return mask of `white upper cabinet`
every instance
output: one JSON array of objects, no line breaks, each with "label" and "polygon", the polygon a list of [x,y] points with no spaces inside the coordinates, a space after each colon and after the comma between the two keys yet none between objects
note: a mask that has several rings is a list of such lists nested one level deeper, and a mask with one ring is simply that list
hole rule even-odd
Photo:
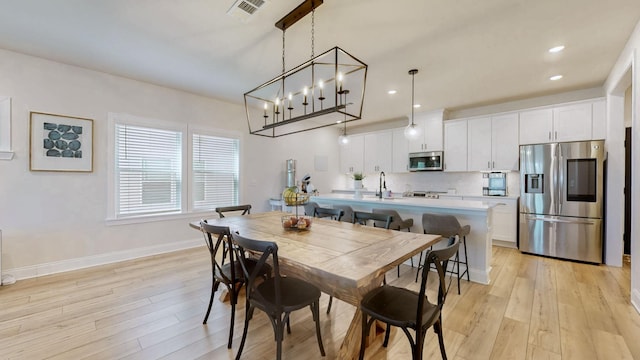
[{"label": "white upper cabinet", "polygon": [[417,139],[408,141],[409,152],[441,151],[443,150],[443,124],[444,110],[438,110],[430,112],[414,114],[414,122],[422,131],[422,136]]},{"label": "white upper cabinet", "polygon": [[456,120],[454,121],[448,121],[444,123],[444,171],[467,171],[467,120]]},{"label": "white upper cabinet", "polygon": [[483,118],[471,119],[468,120],[468,171],[481,171],[518,170],[519,149],[518,136],[518,113],[507,114]]},{"label": "white upper cabinet", "polygon": [[408,172],[408,152],[409,154],[408,141],[404,135],[404,128],[400,128],[392,130],[392,172],[397,173]]},{"label": "white upper cabinet", "polygon": [[528,144],[577,141],[596,139],[604,139],[606,135],[606,124],[603,118],[605,104],[604,100],[599,100],[567,104],[548,108],[524,111],[520,111],[519,132],[520,144]]},{"label": "white upper cabinet", "polygon": [[364,172],[364,135],[349,135],[349,143],[341,145],[340,154],[340,171],[344,173]]},{"label": "white upper cabinet", "polygon": [[553,123],[553,141],[564,142],[570,141],[591,140],[592,130],[592,103],[580,103],[557,107],[554,108]]},{"label": "white upper cabinet", "polygon": [[520,112],[519,127],[519,140],[520,144],[528,144],[545,143],[553,141],[551,135],[553,124],[553,110],[549,108],[547,109],[529,110]]},{"label": "white upper cabinet", "polygon": [[392,143],[392,131],[386,131],[382,132],[368,133],[364,135],[364,173],[373,173],[383,171],[388,172],[392,170],[392,152],[393,148]]},{"label": "white upper cabinet", "polygon": [[518,132],[519,126],[518,117],[518,113],[512,113],[492,117],[492,130],[491,134],[492,144],[492,157],[491,170],[504,170],[519,171],[519,151]]},{"label": "white upper cabinet", "polygon": [[491,169],[492,143],[492,127],[491,118],[487,117],[486,118],[470,119],[467,123],[468,151],[468,171],[486,171]]}]

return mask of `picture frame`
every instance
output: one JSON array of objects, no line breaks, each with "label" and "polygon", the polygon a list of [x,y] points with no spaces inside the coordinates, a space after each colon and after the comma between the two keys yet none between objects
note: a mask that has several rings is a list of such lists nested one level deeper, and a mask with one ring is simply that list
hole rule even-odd
[{"label": "picture frame", "polygon": [[37,112],[30,112],[30,171],[37,171],[88,172],[93,172],[93,119]]}]

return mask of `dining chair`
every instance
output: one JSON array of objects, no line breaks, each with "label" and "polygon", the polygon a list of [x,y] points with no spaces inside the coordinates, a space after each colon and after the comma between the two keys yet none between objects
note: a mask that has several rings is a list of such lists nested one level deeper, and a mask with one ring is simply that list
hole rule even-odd
[{"label": "dining chair", "polygon": [[357,223],[363,225],[367,225],[369,220],[376,222],[380,222],[383,226],[379,226],[389,230],[391,224],[393,220],[393,216],[387,214],[377,213],[358,211],[354,211],[352,218],[352,223],[356,224]]},{"label": "dining chair", "polygon": [[[445,269],[451,275],[455,274],[457,278],[458,294],[460,294],[460,280],[466,273],[467,281],[470,281],[468,266],[466,241],[466,237],[470,232],[470,225],[461,226],[457,218],[452,215],[424,213],[422,217],[422,223],[424,234],[435,234],[440,235],[446,238],[457,237],[459,238],[462,245],[464,260],[460,259],[460,251],[456,251],[455,257],[453,260],[453,266],[451,270]],[[460,264],[464,264],[464,271],[460,274]],[[418,276],[416,273],[416,283]]]},{"label": "dining chair", "polygon": [[224,213],[233,212],[237,212],[242,211],[241,215],[251,214],[250,213],[250,209],[253,207],[249,204],[244,204],[246,205],[229,206],[223,207],[216,207],[215,210],[218,214],[220,218],[224,218],[225,217]]},{"label": "dining chair", "polygon": [[[246,311],[244,328],[241,343],[236,356],[236,360],[240,359],[246,339],[250,321],[256,308],[262,310],[269,318],[275,334],[275,339],[277,344],[276,359],[281,360],[282,342],[284,335],[285,324],[288,324],[290,313],[309,306],[315,323],[317,339],[321,354],[325,356],[320,329],[319,308],[320,290],[315,286],[303,280],[290,276],[282,277],[279,270],[278,247],[275,242],[257,240],[246,238],[237,234],[232,234],[231,238],[236,247],[235,249],[245,277],[247,281],[246,294]],[[263,281],[257,281],[262,268],[267,265],[267,260],[272,264],[273,276]],[[259,257],[256,265],[252,270],[249,265],[249,259],[246,254],[247,251]]]},{"label": "dining chair", "polygon": [[[414,223],[412,218],[402,219],[397,211],[392,209],[379,209],[375,208],[371,210],[374,213],[378,213],[391,215],[393,220],[389,226],[389,229],[401,231],[401,230],[405,229],[409,232]],[[375,221],[374,226],[380,227],[384,227],[385,223],[382,221]],[[398,264],[397,271],[397,276],[400,277],[400,267]],[[411,257],[411,267],[414,267],[413,261],[413,257]]]},{"label": "dining chair", "polygon": [[339,221],[343,217],[344,211],[341,209],[332,208],[316,207],[314,211],[313,217],[324,218],[330,218],[333,220]]},{"label": "dining chair", "polygon": [[[426,333],[431,326],[438,336],[442,359],[447,360],[443,336],[442,317],[442,310],[447,294],[447,288],[445,282],[445,270],[451,257],[458,251],[459,241],[454,238],[449,241],[448,246],[442,249],[427,251],[422,269],[422,275],[419,292],[415,292],[408,289],[389,285],[384,285],[369,292],[361,301],[360,308],[363,314],[362,319],[362,329],[359,359],[364,359],[366,337],[373,322],[377,320],[386,323],[385,337],[383,343],[384,348],[388,345],[391,325],[401,328],[407,337],[411,346],[413,360],[421,360]],[[427,282],[430,272],[431,265],[435,266],[438,278],[438,294],[436,303],[430,302],[426,293]],[[408,329],[412,329],[415,333],[414,338]]]},{"label": "dining chair", "polygon": [[[230,232],[228,227],[216,226],[208,224],[205,220],[200,222],[200,227],[210,254],[212,269],[212,285],[209,304],[202,324],[206,324],[212,307],[215,293],[221,283],[227,288],[230,297],[231,311],[231,317],[228,344],[228,348],[231,348],[232,344],[235,315],[235,308],[237,301],[237,286],[241,286],[244,282],[244,278],[240,264],[234,260],[234,256],[232,251],[224,251],[228,245],[227,240],[229,236]],[[219,252],[222,253],[220,262],[217,259]]]},{"label": "dining chair", "polygon": [[341,221],[350,222],[352,221],[353,211],[353,209],[348,205],[333,205],[334,210],[335,209],[339,209],[343,210],[343,216]]}]

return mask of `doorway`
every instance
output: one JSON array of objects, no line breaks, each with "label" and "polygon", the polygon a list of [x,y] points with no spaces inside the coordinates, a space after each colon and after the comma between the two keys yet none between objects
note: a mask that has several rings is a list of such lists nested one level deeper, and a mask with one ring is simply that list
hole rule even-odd
[{"label": "doorway", "polygon": [[625,199],[624,212],[624,232],[623,236],[624,246],[624,253],[626,260],[631,253],[631,223],[632,219],[631,214],[631,208],[632,198],[631,194],[632,190],[631,182],[632,162],[632,153],[631,149],[632,131],[632,127],[626,127],[625,130],[625,176],[624,195]]}]

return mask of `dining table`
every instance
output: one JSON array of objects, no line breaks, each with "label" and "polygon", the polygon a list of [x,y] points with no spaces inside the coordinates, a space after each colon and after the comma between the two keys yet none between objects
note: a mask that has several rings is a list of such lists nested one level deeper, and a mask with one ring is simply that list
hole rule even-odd
[{"label": "dining table", "polygon": [[[229,227],[230,231],[255,240],[273,241],[277,243],[279,262],[281,273],[308,281],[319,288],[323,292],[354,306],[355,312],[337,355],[337,359],[356,359],[360,348],[362,313],[359,308],[360,302],[367,293],[383,284],[385,273],[440,241],[442,237],[437,235],[407,232],[332,220],[325,218],[313,218],[310,227],[303,229],[287,229],[283,227],[283,218],[296,218],[295,214],[277,211],[273,211],[240,216],[206,219],[209,224]],[[189,226],[200,230],[200,221],[193,221]],[[370,336],[375,336],[376,332],[373,328]]]}]

